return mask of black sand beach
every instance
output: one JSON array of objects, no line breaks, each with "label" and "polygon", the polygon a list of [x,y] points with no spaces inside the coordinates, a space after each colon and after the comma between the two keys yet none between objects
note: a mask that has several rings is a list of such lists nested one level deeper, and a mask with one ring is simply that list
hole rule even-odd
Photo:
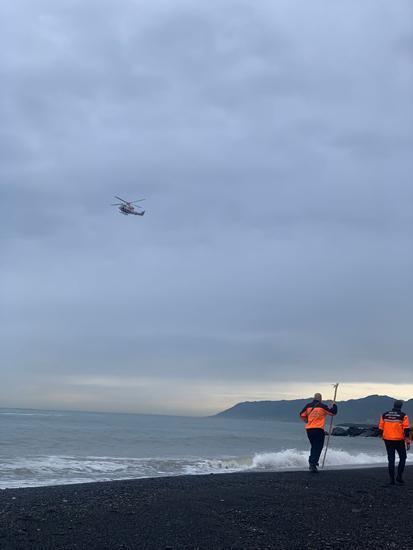
[{"label": "black sand beach", "polygon": [[328,471],[315,475],[304,472],[272,473],[248,473],[149,479],[0,491],[0,549],[166,549],[198,548],[203,549],[227,548],[328,549],[382,549],[386,548],[413,549],[411,527],[413,516],[413,468],[408,468],[405,486],[388,486],[386,469],[380,468],[354,470]]}]

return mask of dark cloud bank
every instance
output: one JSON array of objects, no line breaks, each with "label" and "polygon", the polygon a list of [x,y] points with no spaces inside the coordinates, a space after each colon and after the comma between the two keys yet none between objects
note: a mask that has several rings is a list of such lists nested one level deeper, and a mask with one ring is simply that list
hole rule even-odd
[{"label": "dark cloud bank", "polygon": [[[413,45],[413,10],[411,2],[357,1],[222,2],[219,7],[203,2],[76,1],[3,1],[0,10],[0,54],[1,336],[2,401],[7,404],[59,404],[104,408],[112,380],[135,380],[135,393],[120,389],[110,395],[112,409],[161,410],[155,384],[167,383],[171,395],[183,387],[189,394],[210,384],[227,388],[238,382],[254,385],[328,381],[410,383],[412,370],[413,251],[412,247]],[[132,198],[147,197],[145,218],[121,217],[109,205],[114,194]],[[151,406],[145,400],[145,386],[152,383]],[[89,393],[77,393],[77,385],[87,386]]]}]

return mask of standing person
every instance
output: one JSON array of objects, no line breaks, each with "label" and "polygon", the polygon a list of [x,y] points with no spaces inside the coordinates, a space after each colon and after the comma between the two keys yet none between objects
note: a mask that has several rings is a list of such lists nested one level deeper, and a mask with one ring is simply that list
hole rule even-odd
[{"label": "standing person", "polygon": [[325,433],[324,429],[326,416],[333,416],[337,414],[337,406],[334,402],[331,408],[322,402],[322,397],[320,393],[316,393],[312,402],[306,405],[305,406],[300,413],[300,417],[306,424],[306,432],[311,445],[311,449],[309,459],[309,469],[313,474],[318,472],[317,468],[320,456],[324,445]]},{"label": "standing person", "polygon": [[[403,476],[407,455],[406,450],[410,448],[410,433],[409,420],[407,414],[402,411],[403,401],[396,400],[391,411],[386,412],[381,416],[379,426],[380,434],[385,444],[388,457],[388,469],[390,478],[390,482],[393,486],[396,480],[400,485],[404,483]],[[396,450],[399,457],[399,461],[396,479],[395,478],[395,460]]]}]

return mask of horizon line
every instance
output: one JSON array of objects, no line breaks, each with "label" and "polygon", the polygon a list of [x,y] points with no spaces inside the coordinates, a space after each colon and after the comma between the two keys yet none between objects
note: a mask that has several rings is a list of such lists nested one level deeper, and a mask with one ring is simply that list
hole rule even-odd
[{"label": "horizon line", "polygon": [[[53,412],[58,413],[74,413],[97,414],[108,414],[131,415],[154,416],[182,417],[193,418],[210,418],[215,416],[240,404],[245,403],[276,402],[284,402],[305,401],[312,398],[311,396],[307,397],[292,399],[284,399],[245,401],[240,401],[229,407],[212,414],[205,415],[166,413],[145,412],[131,411],[113,411],[74,409],[67,409],[23,407],[18,406],[14,407],[0,407],[0,411],[4,410],[8,411],[13,410],[45,412],[49,413]],[[347,400],[337,400],[337,403],[341,403],[351,401],[360,401],[372,397],[380,397],[395,400],[396,398],[386,394],[369,394],[362,397],[346,399]],[[404,403],[413,400],[413,396],[411,398],[402,400]],[[332,399],[326,399],[322,401],[332,401]]]}]

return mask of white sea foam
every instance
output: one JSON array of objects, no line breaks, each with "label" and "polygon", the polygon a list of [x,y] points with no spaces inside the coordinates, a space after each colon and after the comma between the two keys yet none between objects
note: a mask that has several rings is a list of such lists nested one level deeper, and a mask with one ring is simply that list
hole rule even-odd
[{"label": "white sea foam", "polygon": [[[178,458],[145,458],[94,456],[79,457],[73,456],[39,456],[23,458],[12,458],[0,457],[0,487],[5,488],[63,484],[97,481],[183,475],[215,474],[232,472],[253,471],[278,471],[307,469],[308,463],[308,451],[291,448],[276,452],[257,453],[253,456],[239,457],[207,458],[188,457]],[[326,465],[330,468],[351,467],[385,464],[386,458],[383,453],[350,452],[338,449],[330,449],[327,455]]]},{"label": "white sea foam", "polygon": [[[15,487],[72,483],[148,477],[160,475],[159,471],[163,461],[152,459],[113,457],[102,457],[88,456],[84,457],[64,456],[37,456],[33,457],[7,459],[0,457],[0,487]],[[168,471],[169,475],[173,475],[175,468],[171,463],[171,471]]]},{"label": "white sea foam", "polygon": [[[240,459],[236,458],[220,459],[205,459],[192,464],[188,464],[185,469],[186,473],[191,474],[232,472],[250,470],[256,470],[281,471],[293,469],[298,470],[306,469],[308,466],[308,451],[298,450],[293,448],[275,452],[257,453],[251,458],[246,458]],[[353,454],[343,450],[330,449],[326,458],[326,467],[358,467],[385,464],[387,458],[382,454],[377,454],[361,452],[353,453]]]},{"label": "white sea foam", "polygon": [[[308,467],[308,451],[299,451],[296,449],[287,449],[282,451],[256,454],[253,459],[253,468],[260,469],[302,469]],[[330,449],[327,454],[326,459],[326,466],[343,466],[358,466],[380,464],[385,462],[385,455],[377,453],[377,454],[362,452],[350,453],[346,451],[337,449]]]}]

